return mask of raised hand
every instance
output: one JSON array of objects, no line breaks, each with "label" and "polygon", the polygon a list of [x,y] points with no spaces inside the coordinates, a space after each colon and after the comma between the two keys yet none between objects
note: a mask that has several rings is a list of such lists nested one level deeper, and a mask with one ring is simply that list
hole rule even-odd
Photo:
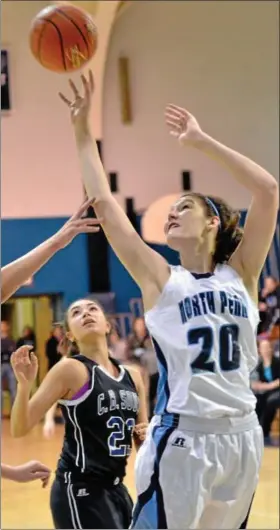
[{"label": "raised hand", "polygon": [[180,144],[186,145],[190,145],[195,144],[201,140],[205,135],[195,117],[189,112],[185,109],[172,104],[170,104],[166,107],[165,114],[165,120],[170,132],[170,134],[179,140]]},{"label": "raised hand", "polygon": [[55,241],[60,249],[66,247],[78,234],[85,233],[94,233],[100,230],[99,224],[103,221],[100,219],[84,217],[89,207],[94,203],[94,199],[88,199],[84,201],[78,210],[63,226],[53,237]]},{"label": "raised hand", "polygon": [[83,94],[81,94],[72,80],[69,80],[69,84],[71,89],[73,93],[73,99],[71,100],[67,98],[64,94],[60,93],[58,94],[62,100],[69,108],[71,112],[71,119],[74,126],[83,126],[87,125],[87,123],[91,107],[92,97],[94,90],[94,81],[93,74],[91,70],[89,70],[88,78],[82,74],[81,79],[83,86]]},{"label": "raised hand", "polygon": [[11,359],[11,363],[15,376],[19,385],[31,387],[36,378],[38,371],[38,360],[35,354],[31,352],[33,346],[24,345],[19,348],[12,354]]}]

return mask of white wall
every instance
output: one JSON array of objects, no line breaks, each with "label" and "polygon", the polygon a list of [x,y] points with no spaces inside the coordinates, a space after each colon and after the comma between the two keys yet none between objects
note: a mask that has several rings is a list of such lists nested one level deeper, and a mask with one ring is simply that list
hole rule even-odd
[{"label": "white wall", "polygon": [[[278,177],[279,143],[278,58],[278,35],[279,27],[278,6],[276,2],[226,2],[176,2],[141,1],[133,3],[117,20],[113,29],[108,55],[104,84],[103,111],[103,130],[105,163],[107,171],[119,171],[121,193],[126,196],[135,196],[137,209],[146,207],[159,196],[180,191],[181,180],[180,173],[182,169],[192,169],[194,189],[203,192],[224,197],[235,207],[245,208],[248,204],[248,194],[227,175],[223,169],[193,150],[181,150],[165,129],[163,116],[165,104],[171,101],[186,107],[193,112],[207,132],[259,162]],[[117,60],[122,53],[130,59],[133,114],[133,125],[121,124]]]},{"label": "white wall", "polygon": [[[83,194],[77,157],[67,109],[57,97],[59,91],[68,91],[67,75],[48,72],[37,63],[29,51],[29,30],[32,19],[48,2],[31,0],[29,1],[9,1],[1,2],[1,46],[10,48],[10,80],[12,91],[11,95],[13,109],[9,116],[5,115],[1,116],[1,192],[1,213],[4,218],[62,216],[70,215],[82,200]],[[99,30],[99,44],[97,52],[91,64],[96,78],[95,108],[92,117],[93,129],[97,138],[102,138],[101,121],[103,70],[110,31],[118,4],[113,0],[99,3],[94,19]]]}]

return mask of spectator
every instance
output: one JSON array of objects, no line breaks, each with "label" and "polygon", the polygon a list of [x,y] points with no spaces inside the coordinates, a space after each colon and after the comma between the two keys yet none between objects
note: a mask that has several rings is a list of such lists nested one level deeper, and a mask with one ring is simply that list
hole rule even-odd
[{"label": "spectator", "polygon": [[157,394],[158,381],[159,377],[157,363],[157,359],[154,347],[149,336],[145,343],[145,350],[143,354],[140,358],[140,362],[145,369],[147,373],[149,380],[148,387],[149,409],[149,419],[151,419],[153,415]]},{"label": "spectator", "polygon": [[36,350],[36,338],[35,334],[33,330],[30,326],[25,326],[23,330],[22,335],[18,340],[16,344],[16,348],[18,349],[20,347],[25,345],[29,345],[33,347],[34,353]]},{"label": "spectator", "polygon": [[280,359],[274,356],[270,341],[265,339],[261,341],[259,345],[260,361],[252,377],[251,386],[256,395],[257,401],[256,411],[263,430],[265,446],[269,446],[274,445],[270,435],[272,423],[274,419],[276,411],[280,408],[280,390],[279,386],[280,368]]},{"label": "spectator", "polygon": [[149,348],[150,340],[148,332],[146,327],[145,322],[143,317],[137,317],[134,321],[132,327],[132,331],[127,340],[127,354],[128,362],[137,366],[140,371],[143,379],[147,396],[147,400],[149,395],[149,375],[145,366],[145,363],[141,357]]},{"label": "spectator", "polygon": [[59,345],[62,340],[64,336],[64,331],[62,325],[58,324],[53,327],[50,337],[46,343],[45,351],[47,359],[48,359],[48,370],[49,370],[60,360],[62,355],[59,351]]},{"label": "spectator", "polygon": [[261,333],[268,331],[272,327],[276,325],[280,325],[280,285],[278,281],[272,276],[267,276],[264,281],[264,286],[260,293],[259,298],[260,324],[258,332]]},{"label": "spectator", "polygon": [[128,345],[129,357],[134,358],[134,360],[139,362],[141,356],[144,352],[148,342],[149,342],[149,335],[146,327],[145,322],[143,317],[137,317],[134,321],[132,327],[132,332],[128,338]]},{"label": "spectator", "polygon": [[144,318],[138,316],[134,321],[131,335],[128,338],[129,357],[132,361],[140,365],[148,397],[150,418],[152,417],[156,397],[158,380],[158,372],[156,355],[149,335],[146,327]]},{"label": "spectator", "polygon": [[[10,324],[6,321],[1,321],[1,375],[2,389],[3,387],[3,382],[6,382],[9,390],[11,400],[11,404],[13,404],[15,398],[16,392],[16,381],[13,370],[10,364],[10,359],[12,354],[16,349],[16,344],[14,340],[10,336]],[[3,394],[2,396],[2,405],[3,403]]]},{"label": "spectator", "polygon": [[112,357],[119,361],[121,363],[125,363],[127,360],[127,341],[124,339],[122,339],[118,331],[115,326],[113,327],[112,327],[108,337],[108,344]]}]

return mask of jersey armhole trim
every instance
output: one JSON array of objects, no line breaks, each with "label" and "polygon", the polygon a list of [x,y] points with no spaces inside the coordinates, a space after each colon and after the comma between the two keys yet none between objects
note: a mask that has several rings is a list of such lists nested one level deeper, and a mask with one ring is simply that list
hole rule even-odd
[{"label": "jersey armhole trim", "polygon": [[172,279],[174,275],[174,272],[180,268],[182,266],[176,266],[168,264],[170,275],[163,288],[156,302],[153,307],[144,313],[144,317],[146,318],[156,310],[157,310],[159,306],[162,302],[163,301],[165,296],[168,291],[169,287],[172,282]]},{"label": "jersey armhole trim", "polygon": [[63,400],[63,399],[58,400],[58,404],[68,406],[76,406],[85,401],[91,393],[92,392],[94,387],[95,374],[96,364],[92,369],[92,374],[91,387],[80,397],[76,399]]},{"label": "jersey armhole trim", "polygon": [[246,295],[256,313],[259,314],[259,312],[257,304],[253,298],[252,298],[247,289],[243,280],[243,279],[233,266],[227,263],[223,264],[218,266],[221,267],[225,267],[231,270],[235,278],[238,279],[244,289],[246,293]]}]

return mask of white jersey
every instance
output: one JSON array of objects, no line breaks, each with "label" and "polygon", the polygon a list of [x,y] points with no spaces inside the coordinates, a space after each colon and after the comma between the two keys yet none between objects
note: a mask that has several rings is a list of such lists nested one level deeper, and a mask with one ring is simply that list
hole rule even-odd
[{"label": "white jersey", "polygon": [[239,275],[229,265],[217,265],[214,274],[193,274],[180,266],[171,268],[171,275],[156,305],[145,314],[146,324],[152,338],[157,355],[160,376],[155,414],[173,413],[182,415],[206,418],[219,418],[225,416],[243,416],[255,410],[255,398],[250,388],[250,372],[255,368],[258,358],[256,339],[256,332],[259,319],[258,309],[250,297]]}]

